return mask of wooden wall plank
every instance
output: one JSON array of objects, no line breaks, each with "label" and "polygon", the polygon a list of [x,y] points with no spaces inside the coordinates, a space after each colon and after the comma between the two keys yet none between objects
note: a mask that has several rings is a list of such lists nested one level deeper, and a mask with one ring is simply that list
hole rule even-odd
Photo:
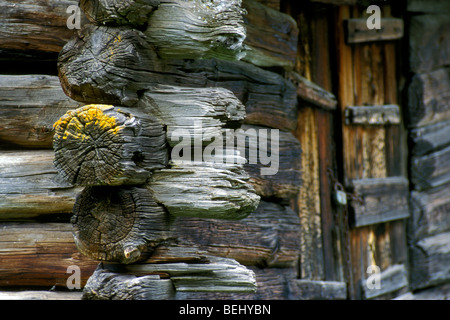
[{"label": "wooden wall plank", "polygon": [[450,232],[445,232],[419,240],[412,245],[410,253],[411,255],[411,287],[414,289],[419,289],[443,283],[448,282],[450,278]]},{"label": "wooden wall plank", "polygon": [[407,111],[408,119],[408,126],[413,128],[416,127],[426,126],[450,119],[450,68],[442,68],[433,71],[421,73],[414,75],[408,89],[408,107]]},{"label": "wooden wall plank", "polygon": [[450,166],[448,165],[450,162],[450,146],[427,155],[411,157],[411,181],[414,185],[414,188],[418,190],[422,190],[427,188],[434,187],[444,184],[450,181]]},{"label": "wooden wall plank", "polygon": [[410,216],[408,203],[409,189],[409,185],[408,180],[402,177],[390,177],[386,178],[362,179],[352,180],[352,185],[355,195],[361,198],[362,202],[353,201],[352,205],[354,212],[354,225],[357,227],[375,224],[393,220],[404,219]]},{"label": "wooden wall plank", "polygon": [[379,23],[383,26],[382,29],[369,29],[367,26],[367,18],[354,18],[345,20],[347,35],[347,43],[352,44],[368,42],[375,41],[382,41],[395,40],[399,39],[403,37],[404,29],[403,19],[393,18],[381,18]]},{"label": "wooden wall plank", "polygon": [[29,148],[51,148],[53,136],[53,124],[64,114],[71,109],[75,109],[81,106],[82,104],[71,99],[65,95],[61,87],[58,77],[54,76],[40,75],[0,75],[0,140],[10,143]]},{"label": "wooden wall plank", "polygon": [[409,58],[411,72],[420,73],[430,71],[450,64],[450,15],[444,13],[440,14],[429,14],[412,16],[410,21],[409,36],[410,54]]},{"label": "wooden wall plank", "polygon": [[408,277],[406,269],[404,265],[392,265],[385,270],[379,274],[380,278],[379,282],[380,286],[379,288],[376,287],[370,288],[366,285],[367,283],[367,279],[363,280],[361,285],[364,295],[366,299],[372,299],[401,289],[408,286]]},{"label": "wooden wall plank", "polygon": [[347,290],[345,282],[329,281],[320,281],[306,280],[300,279],[293,282],[293,284],[296,288],[298,290],[297,297],[302,300],[345,300],[347,297]]},{"label": "wooden wall plank", "polygon": [[437,150],[444,148],[450,145],[450,136],[448,133],[450,126],[450,120],[446,120],[448,121],[443,121],[427,126],[417,128],[410,131],[409,134],[413,144],[411,151],[413,156],[422,156],[431,152]]}]

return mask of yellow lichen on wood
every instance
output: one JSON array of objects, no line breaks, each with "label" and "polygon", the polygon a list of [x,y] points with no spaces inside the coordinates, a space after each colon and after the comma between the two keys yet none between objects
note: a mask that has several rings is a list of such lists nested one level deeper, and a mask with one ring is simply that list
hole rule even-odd
[{"label": "yellow lichen on wood", "polygon": [[78,139],[85,140],[90,138],[90,136],[85,134],[83,129],[93,126],[98,126],[103,131],[107,131],[117,136],[122,127],[117,125],[116,119],[105,114],[104,112],[114,107],[110,105],[92,104],[83,107],[75,111],[69,111],[54,124],[55,136],[56,139],[66,139],[70,137],[74,139]]}]

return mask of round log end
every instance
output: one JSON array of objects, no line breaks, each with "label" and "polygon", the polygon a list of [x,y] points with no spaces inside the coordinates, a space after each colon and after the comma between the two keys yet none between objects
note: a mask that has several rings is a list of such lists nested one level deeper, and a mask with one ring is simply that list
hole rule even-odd
[{"label": "round log end", "polygon": [[83,254],[97,260],[120,262],[126,264],[138,261],[146,258],[152,253],[154,248],[169,238],[168,216],[163,208],[155,203],[147,190],[136,187],[114,187],[105,186],[101,187],[86,187],[77,198],[73,209],[74,215],[71,220],[74,230],[75,242],[79,251]]},{"label": "round log end", "polygon": [[138,117],[130,113],[110,105],[98,105],[94,104],[82,107],[68,112],[54,124],[55,131],[53,145],[55,152],[54,164],[60,174],[69,182],[75,185],[102,185],[143,184],[149,176],[152,169],[165,167],[167,161],[167,152],[165,146],[165,133],[163,127],[158,123],[144,116]]}]

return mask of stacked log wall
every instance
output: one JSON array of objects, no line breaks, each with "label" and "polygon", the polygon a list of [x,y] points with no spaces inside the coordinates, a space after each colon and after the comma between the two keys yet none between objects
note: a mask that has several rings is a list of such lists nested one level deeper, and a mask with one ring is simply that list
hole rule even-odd
[{"label": "stacked log wall", "polygon": [[[49,12],[56,17],[45,18],[42,13],[54,7],[51,0],[33,6],[15,1],[4,1],[10,13],[19,17],[23,13],[37,16],[32,25],[25,19],[2,19],[14,36],[2,35],[0,41],[2,63],[9,74],[0,75],[0,199],[0,218],[2,226],[0,236],[0,287],[5,290],[65,288],[69,276],[68,267],[73,265],[80,266],[83,287],[99,262],[81,254],[74,244],[70,219],[74,202],[81,189],[66,182],[59,176],[54,166],[52,144],[54,123],[69,110],[85,105],[89,101],[79,102],[66,96],[57,76],[56,54],[79,30],[69,30],[66,23],[70,14],[65,11],[69,5],[78,5],[78,1],[66,1]],[[233,62],[217,59],[197,60],[174,60],[162,72],[178,71],[173,76],[174,82],[182,81],[192,87],[212,86],[226,88],[235,94],[246,106],[247,117],[244,121],[247,129],[280,129],[280,171],[272,176],[261,176],[258,165],[250,165],[246,168],[253,184],[262,198],[261,204],[255,212],[241,221],[229,221],[178,217],[173,223],[173,232],[178,238],[173,244],[159,250],[146,263],[160,262],[195,261],[204,255],[231,258],[253,270],[257,275],[258,289],[256,294],[236,294],[236,297],[255,299],[295,299],[297,271],[300,225],[297,214],[288,205],[301,183],[300,173],[301,145],[292,133],[297,125],[297,93],[294,84],[279,73],[261,68],[268,66],[278,68],[291,68],[295,54],[297,37],[295,24],[289,16],[250,0],[246,5],[268,12],[263,20],[253,15],[252,23],[265,25],[268,20],[281,19],[282,25],[278,33],[289,27],[289,38],[280,40],[290,48],[285,58],[278,52],[276,57],[270,55],[262,40],[265,35],[256,28],[253,32],[254,41],[247,45],[254,48],[260,47],[254,60]],[[36,67],[36,74],[28,74],[25,66],[45,61],[50,68]],[[39,41],[49,34],[46,18],[51,22],[52,40]],[[176,297],[183,299],[196,298],[191,292]],[[202,297],[217,298],[221,296],[206,292]],[[89,22],[82,12],[81,26]],[[274,36],[270,45],[275,46],[278,38]],[[278,9],[280,3],[267,3]],[[34,30],[32,37],[28,30]]]},{"label": "stacked log wall", "polygon": [[409,29],[408,39],[409,45],[409,66],[408,70],[411,75],[407,89],[408,110],[406,115],[409,132],[410,151],[411,215],[409,226],[411,277],[411,287],[416,290],[449,283],[450,279],[450,164],[450,67],[450,6],[448,2],[432,1],[425,6],[423,1],[409,0],[407,5]]}]

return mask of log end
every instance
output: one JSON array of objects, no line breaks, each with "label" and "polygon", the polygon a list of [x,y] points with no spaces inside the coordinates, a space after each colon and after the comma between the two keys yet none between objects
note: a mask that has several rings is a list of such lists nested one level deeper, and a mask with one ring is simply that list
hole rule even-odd
[{"label": "log end", "polygon": [[143,184],[149,176],[151,169],[164,167],[167,163],[167,151],[165,145],[165,133],[163,127],[155,120],[145,116],[138,117],[121,109],[108,105],[88,105],[66,113],[54,125],[55,133],[53,143],[55,154],[54,164],[61,176],[74,185],[104,185]]}]

